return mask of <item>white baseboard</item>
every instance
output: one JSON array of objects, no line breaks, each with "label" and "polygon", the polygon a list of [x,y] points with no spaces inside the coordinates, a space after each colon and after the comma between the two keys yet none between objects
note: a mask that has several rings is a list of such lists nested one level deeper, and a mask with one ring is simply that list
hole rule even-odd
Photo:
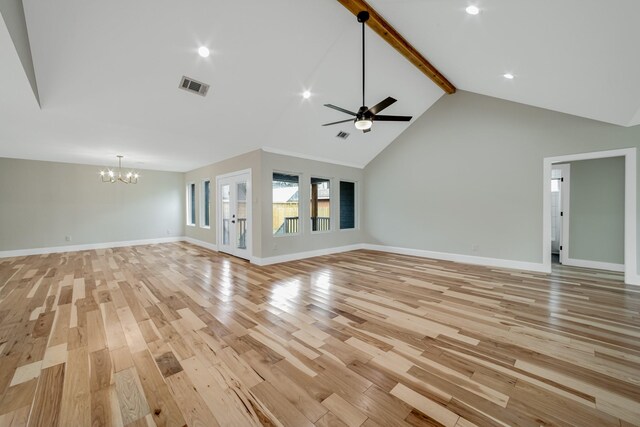
[{"label": "white baseboard", "polygon": [[619,264],[587,260],[567,258],[563,264],[565,265],[579,267],[589,268],[596,269],[613,271],[618,272],[624,272],[625,270],[624,264]]},{"label": "white baseboard", "polygon": [[296,253],[276,256],[264,258],[252,257],[251,262],[257,265],[262,266],[298,260],[302,259],[315,257],[351,251],[365,248],[363,244],[355,244],[353,245],[343,246]]},{"label": "white baseboard", "polygon": [[183,237],[181,240],[185,241],[192,244],[217,252],[218,250],[217,245],[189,237]]},{"label": "white baseboard", "polygon": [[251,260],[254,264],[262,266],[326,255],[356,250],[365,249],[428,258],[451,261],[462,263],[486,266],[547,273],[542,263],[537,263],[482,257],[439,252],[370,244],[355,244],[346,246],[330,248],[264,258],[259,258],[255,257]]},{"label": "white baseboard", "polygon": [[[542,263],[535,263],[439,252],[371,244],[355,244],[347,246],[328,248],[291,254],[282,255],[264,258],[252,257],[251,262],[259,266],[263,266],[314,257],[363,249],[457,262],[485,266],[548,273]],[[4,251],[0,251],[0,258],[5,258],[80,251],[142,245],[148,245],[184,241],[217,252],[217,245],[188,237],[173,237],[77,245]],[[620,272],[624,272],[624,265],[583,260],[567,259],[566,265],[606,270]],[[630,277],[626,276],[626,283],[634,285],[640,285],[640,275],[635,274]]]},{"label": "white baseboard", "polygon": [[457,262],[462,263],[502,268],[548,273],[542,263],[536,263],[520,261],[502,259],[474,256],[450,253],[439,252],[415,249],[369,244],[365,244],[364,249],[408,255],[420,257]]},{"label": "white baseboard", "polygon": [[125,241],[88,244],[38,248],[3,251],[0,251],[0,258],[4,258],[25,256],[58,253],[72,252],[88,250],[103,249],[131,246],[176,242],[184,240],[184,237],[173,237]]}]

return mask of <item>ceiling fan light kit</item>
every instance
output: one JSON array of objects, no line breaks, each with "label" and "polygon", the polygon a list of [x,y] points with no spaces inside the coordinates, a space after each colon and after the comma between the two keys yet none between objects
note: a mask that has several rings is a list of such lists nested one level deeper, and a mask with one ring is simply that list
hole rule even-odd
[{"label": "ceiling fan light kit", "polygon": [[364,119],[359,119],[355,121],[355,125],[356,129],[365,131],[371,128],[373,124],[372,120],[362,118]]},{"label": "ceiling fan light kit", "polygon": [[324,124],[323,126],[338,124],[349,122],[354,122],[356,129],[361,130],[365,133],[371,131],[374,121],[386,121],[407,122],[411,120],[413,116],[404,116],[378,115],[379,112],[396,102],[396,99],[389,97],[369,109],[365,104],[365,24],[369,18],[369,12],[362,11],[357,14],[357,20],[362,26],[362,105],[356,113],[331,104],[323,104],[325,106],[350,115],[356,118]]}]

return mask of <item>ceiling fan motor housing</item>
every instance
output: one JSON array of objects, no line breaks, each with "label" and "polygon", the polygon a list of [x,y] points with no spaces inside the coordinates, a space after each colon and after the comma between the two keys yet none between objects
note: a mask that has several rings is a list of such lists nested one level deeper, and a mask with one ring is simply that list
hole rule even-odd
[{"label": "ceiling fan motor housing", "polygon": [[356,116],[356,120],[360,120],[362,119],[369,118],[373,115],[369,114],[367,114],[368,112],[368,107],[366,106],[361,106],[358,111]]}]

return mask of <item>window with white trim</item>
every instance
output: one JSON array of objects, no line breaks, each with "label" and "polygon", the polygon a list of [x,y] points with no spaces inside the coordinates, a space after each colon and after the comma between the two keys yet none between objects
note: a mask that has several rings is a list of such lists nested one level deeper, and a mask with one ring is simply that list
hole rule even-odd
[{"label": "window with white trim", "polygon": [[356,186],[354,182],[340,181],[340,229],[354,229],[356,226]]},{"label": "window with white trim", "polygon": [[201,208],[200,215],[200,226],[203,228],[210,228],[210,224],[211,200],[211,180],[207,179],[202,182],[200,201],[201,199],[200,208]]},{"label": "window with white trim", "polygon": [[281,235],[296,234],[300,232],[299,209],[299,190],[300,176],[274,172],[272,182],[272,209],[273,215],[272,226],[274,235]]},{"label": "window with white trim", "polygon": [[323,232],[330,231],[331,227],[330,223],[331,211],[330,188],[330,179],[311,177],[310,196],[310,208],[311,230],[313,232]]},{"label": "window with white trim", "polygon": [[187,204],[186,202],[187,208],[186,217],[187,219],[186,224],[191,226],[195,226],[196,222],[196,210],[195,205],[196,187],[195,183],[188,183],[186,189],[186,196]]}]

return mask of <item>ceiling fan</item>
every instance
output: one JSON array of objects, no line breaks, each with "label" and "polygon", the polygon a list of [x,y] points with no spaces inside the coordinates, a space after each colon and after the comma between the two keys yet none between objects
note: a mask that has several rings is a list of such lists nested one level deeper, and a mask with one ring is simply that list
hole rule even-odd
[{"label": "ceiling fan", "polygon": [[363,99],[362,104],[357,113],[353,112],[331,104],[324,104],[324,106],[337,110],[355,117],[345,120],[324,124],[321,126],[326,126],[344,123],[353,121],[357,130],[361,130],[365,133],[370,131],[374,121],[389,121],[406,122],[411,120],[413,116],[401,116],[383,115],[377,114],[397,101],[395,98],[388,97],[369,109],[365,104],[365,24],[369,17],[369,12],[365,11],[360,11],[357,16],[357,20],[362,24],[362,85]]}]

